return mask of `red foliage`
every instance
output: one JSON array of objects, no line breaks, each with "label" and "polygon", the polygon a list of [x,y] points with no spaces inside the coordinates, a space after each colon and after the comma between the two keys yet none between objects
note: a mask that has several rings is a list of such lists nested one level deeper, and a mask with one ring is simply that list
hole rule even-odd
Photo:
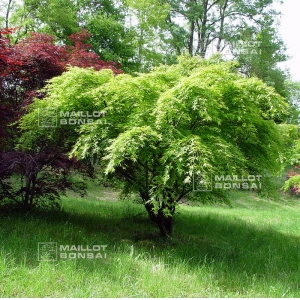
[{"label": "red foliage", "polygon": [[110,69],[116,74],[122,73],[122,71],[119,64],[114,62],[110,62],[108,63],[101,60],[97,54],[91,50],[91,45],[86,43],[85,43],[91,35],[84,29],[75,34],[70,35],[69,38],[73,43],[75,45],[67,48],[70,50],[67,61],[67,64],[84,68],[88,67],[92,67],[96,70],[106,69]]},{"label": "red foliage", "polygon": [[[85,68],[92,67],[96,70],[110,69],[116,74],[123,73],[119,65],[115,63],[102,61],[97,54],[92,51],[90,45],[84,42],[91,36],[84,30],[70,36],[73,46],[64,46],[56,45],[54,37],[46,34],[36,33],[31,33],[29,37],[23,39],[18,44],[12,45],[8,36],[13,33],[15,29],[0,30],[0,151],[0,188],[0,199],[9,199],[21,204],[25,207],[29,208],[46,198],[52,203],[59,199],[59,192],[63,192],[68,188],[76,190],[75,186],[68,180],[67,174],[74,168],[84,170],[75,160],[69,159],[56,149],[43,149],[35,153],[25,153],[13,151],[14,140],[18,133],[17,128],[7,125],[21,116],[35,97],[40,99],[44,97],[44,92],[39,91],[51,77],[60,75],[65,71],[68,65]],[[13,174],[24,180],[21,187],[16,188],[9,180]],[[77,190],[81,193],[83,186],[79,185]]]},{"label": "red foliage", "polygon": [[[60,198],[60,194],[64,194],[67,189],[77,192],[84,196],[85,187],[85,183],[73,183],[68,180],[68,174],[73,170],[85,172],[85,167],[74,159],[70,159],[55,149],[47,148],[37,153],[12,152],[0,153],[0,206],[12,202],[19,205],[27,210],[31,209],[38,206],[45,206],[58,207],[58,202]],[[20,177],[19,185],[12,184],[8,179],[14,174]]]},{"label": "red foliage", "polygon": [[36,79],[40,79],[39,84],[44,84],[43,80],[59,75],[64,71],[65,67],[65,63],[64,63],[67,53],[65,47],[55,45],[54,42],[55,38],[49,35],[37,33],[31,33],[30,36],[24,39],[19,43],[14,46],[16,51],[23,62],[22,75],[23,80],[29,80],[31,74],[36,74]]},{"label": "red foliage", "polygon": [[300,192],[299,188],[295,186],[293,186],[290,190],[291,193],[297,196],[299,196]]},{"label": "red foliage", "polygon": [[17,29],[15,28],[12,28],[8,29],[0,30],[0,68],[1,76],[4,76],[14,71],[19,67],[23,65],[22,59],[20,57],[16,56],[16,54],[14,50],[10,45],[10,39],[5,36],[11,34]]},{"label": "red foliage", "polygon": [[[290,188],[290,192],[295,195],[298,196],[300,195],[300,188],[297,186],[295,185]],[[290,170],[286,176],[286,180],[290,179],[290,178],[295,176],[299,176],[300,174],[293,170]],[[294,166],[295,169],[300,170],[300,166]]]},{"label": "red foliage", "polygon": [[116,74],[122,73],[119,64],[112,62],[105,62],[99,58],[97,54],[91,50],[91,45],[84,43],[91,35],[84,29],[77,33],[70,36],[73,46],[61,46],[55,44],[55,37],[50,35],[39,33],[32,33],[17,44],[12,45],[8,36],[14,32],[17,28],[8,29],[0,30],[0,123],[1,127],[0,132],[0,148],[4,138],[8,139],[8,133],[5,125],[21,116],[28,104],[32,102],[33,97],[39,95],[36,91],[45,86],[46,82],[51,78],[62,74],[68,65],[85,68],[92,67],[96,70],[106,69],[110,69]]},{"label": "red foliage", "polygon": [[69,37],[69,40],[72,42],[75,47],[79,47],[81,48],[86,47],[86,49],[90,49],[91,47],[88,43],[87,45],[87,41],[92,35],[88,33],[86,29],[82,29],[80,32],[73,34],[72,33]]},{"label": "red foliage", "polygon": [[286,178],[287,180],[292,177],[295,176],[300,175],[298,174],[293,170],[290,170],[286,176]]}]

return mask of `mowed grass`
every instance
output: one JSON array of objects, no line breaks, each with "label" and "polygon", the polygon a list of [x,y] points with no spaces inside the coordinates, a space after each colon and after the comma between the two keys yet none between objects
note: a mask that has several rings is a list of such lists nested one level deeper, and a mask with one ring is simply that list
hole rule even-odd
[{"label": "mowed grass", "polygon": [[[232,201],[232,208],[220,204],[214,205],[180,206],[175,216],[175,229],[173,238],[167,241],[160,239],[156,226],[149,221],[143,206],[129,201],[115,201],[118,193],[100,188],[91,188],[89,193],[84,199],[71,195],[63,198],[63,210],[58,212],[46,212],[1,214],[0,240],[0,297],[7,297],[300,297],[300,200],[282,194],[278,201],[270,201],[250,192],[232,192],[230,196]],[[59,258],[55,261],[38,260],[38,242],[54,242],[58,245],[107,245],[104,258],[93,259],[63,259]]]}]

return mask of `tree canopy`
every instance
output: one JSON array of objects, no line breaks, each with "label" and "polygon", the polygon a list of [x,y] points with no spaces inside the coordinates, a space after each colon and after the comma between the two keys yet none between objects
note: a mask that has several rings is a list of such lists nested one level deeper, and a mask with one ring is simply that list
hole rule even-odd
[{"label": "tree canopy", "polygon": [[[178,201],[193,190],[193,176],[204,174],[268,175],[280,170],[280,155],[283,148],[283,141],[276,122],[280,122],[287,108],[286,102],[275,90],[256,78],[246,78],[238,72],[236,62],[220,62],[220,57],[216,56],[209,60],[181,57],[179,64],[171,66],[160,66],[149,73],[135,76],[124,74],[116,76],[109,70],[96,71],[91,69],[82,70],[77,68],[71,68],[61,76],[52,79],[47,87],[47,97],[43,100],[37,100],[32,104],[30,113],[22,118],[21,127],[24,132],[21,141],[22,147],[29,148],[41,141],[53,145],[63,141],[64,150],[80,159],[95,156],[101,161],[99,171],[107,176],[114,177],[124,183],[123,187],[125,192],[134,192],[139,194],[151,219],[157,223],[163,236],[172,234],[172,218]],[[101,111],[103,114],[100,122],[72,125],[58,122],[57,126],[50,129],[37,126],[39,109],[43,109],[46,115],[51,113],[51,109],[56,111],[58,120],[60,112]],[[69,118],[78,119],[79,113]]]}]

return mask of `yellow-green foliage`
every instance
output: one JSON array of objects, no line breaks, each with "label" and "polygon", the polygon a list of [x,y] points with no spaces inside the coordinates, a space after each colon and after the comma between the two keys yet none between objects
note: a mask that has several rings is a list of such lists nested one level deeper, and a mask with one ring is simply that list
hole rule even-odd
[{"label": "yellow-green foliage", "polygon": [[[61,76],[51,80],[47,88],[48,93],[46,99],[33,103],[31,112],[22,119],[21,126],[25,132],[22,139],[27,146],[45,140],[56,145],[64,141],[62,149],[80,158],[87,158],[93,155],[97,155],[103,166],[102,170],[126,181],[133,192],[147,193],[152,200],[158,202],[153,206],[160,207],[162,199],[169,198],[173,204],[184,194],[192,189],[192,174],[208,173],[225,174],[254,174],[267,175],[280,169],[280,155],[284,152],[285,142],[274,120],[280,119],[286,112],[287,106],[283,99],[275,90],[256,78],[245,78],[239,74],[233,62],[222,62],[218,56],[209,60],[181,57],[177,65],[156,67],[151,73],[132,76],[124,74],[114,77],[111,72],[106,70],[98,72],[76,68],[71,68]],[[39,107],[61,110],[96,110],[106,113],[103,122],[76,126],[58,126],[53,129],[38,128],[34,122]]]}]

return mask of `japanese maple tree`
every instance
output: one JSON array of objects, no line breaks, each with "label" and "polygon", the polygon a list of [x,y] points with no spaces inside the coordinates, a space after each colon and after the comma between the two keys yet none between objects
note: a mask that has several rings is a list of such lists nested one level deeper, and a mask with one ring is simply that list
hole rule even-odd
[{"label": "japanese maple tree", "polygon": [[[123,183],[123,192],[138,194],[148,213],[151,220],[156,223],[163,237],[171,236],[173,229],[173,218],[178,202],[193,191],[200,185],[208,186],[216,182],[202,175],[215,174],[260,175],[263,183],[262,188],[266,189],[268,176],[279,171],[281,167],[280,160],[282,153],[286,152],[282,135],[276,120],[286,113],[287,105],[281,96],[257,78],[245,78],[238,73],[235,62],[222,62],[218,56],[209,60],[181,57],[178,65],[158,67],[149,73],[132,76],[125,74],[114,77],[112,73],[106,70],[98,71],[72,68],[61,76],[52,79],[47,86],[48,91],[46,101],[36,100],[30,107],[30,112],[23,117],[20,123],[24,133],[21,140],[24,148],[31,148],[43,139],[57,143],[68,140],[71,147],[70,155],[74,155],[79,159],[87,159],[95,155],[99,162],[99,173],[106,177]],[[72,136],[71,125],[66,137],[66,127],[60,124],[51,130],[35,126],[39,109],[54,108],[58,111],[78,111],[83,105],[92,111],[96,110],[105,112],[102,122],[82,125]],[[219,189],[215,187],[210,194],[220,194]]]}]

